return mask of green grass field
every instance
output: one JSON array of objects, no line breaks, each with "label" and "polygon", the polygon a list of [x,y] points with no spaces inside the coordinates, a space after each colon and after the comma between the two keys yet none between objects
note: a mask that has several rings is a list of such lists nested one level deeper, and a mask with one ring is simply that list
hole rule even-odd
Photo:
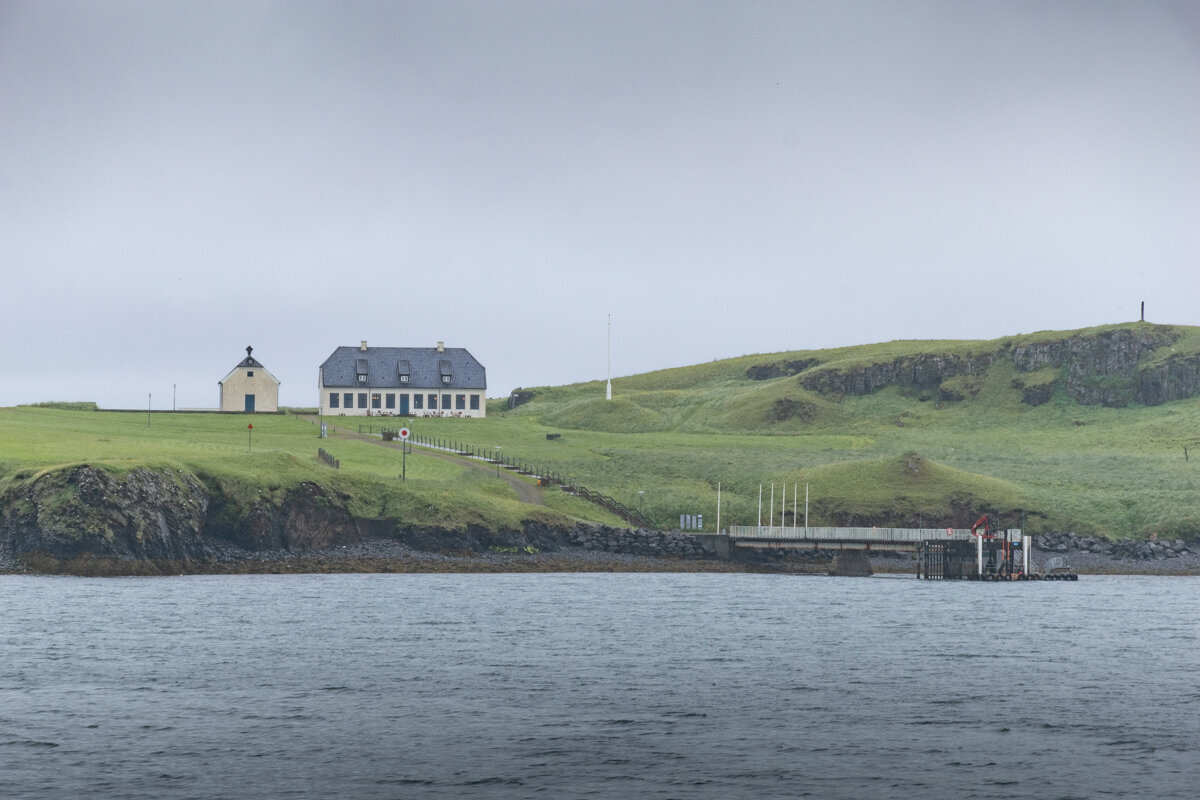
[{"label": "green grass field", "polygon": [[[752,381],[746,371],[755,365],[816,360],[820,369],[847,368],[927,352],[973,357],[1005,345],[1093,334],[1097,331],[1050,332],[992,342],[894,342],[855,348],[751,356],[615,379],[613,401],[605,401],[603,382],[535,388],[531,402],[509,411],[504,400],[490,400],[486,420],[415,418],[413,431],[489,449],[502,445],[504,454],[562,474],[648,514],[663,528],[676,525],[680,513],[703,513],[708,531],[715,527],[719,483],[722,525],[756,523],[759,489],[774,486],[776,521],[810,490],[809,524],[964,525],[983,512],[1031,532],[1065,531],[1120,537],[1194,537],[1200,525],[1200,399],[1118,409],[1079,405],[1058,387],[1049,402],[1035,407],[1022,403],[1012,362],[997,358],[984,373],[952,378],[950,388],[968,399],[953,402],[895,385],[864,396],[829,397],[806,391],[794,374]],[[353,496],[352,510],[365,516],[392,516],[420,525],[512,527],[529,518],[563,521],[572,518],[616,522],[594,506],[552,489],[544,491],[545,508],[520,504],[510,486],[484,471],[416,455],[408,457],[408,482],[399,483],[400,453],[335,434],[322,442],[315,424],[305,417],[158,413],[144,414],[24,407],[0,410],[0,491],[44,471],[88,461],[116,471],[147,463],[188,469],[238,498],[277,492],[309,479]],[[1200,353],[1200,328],[1178,328],[1172,353]],[[330,426],[350,431],[401,420],[329,417]],[[1061,369],[1022,374],[1024,384],[1056,385]],[[341,460],[342,470],[331,470],[315,458],[321,445]],[[255,424],[250,453],[246,426]],[[1146,361],[1163,360],[1157,350]]]},{"label": "green grass field", "polygon": [[[275,498],[303,481],[317,482],[349,495],[353,512],[364,517],[394,517],[409,523],[458,529],[468,525],[517,527],[527,518],[559,523],[575,517],[613,523],[617,520],[593,505],[560,492],[545,492],[546,507],[521,504],[509,483],[495,479],[490,471],[429,457],[418,448],[404,459],[399,451],[344,436],[341,420],[330,421],[331,435],[322,441],[317,424],[304,417],[292,415],[195,414],[162,412],[153,414],[68,410],[30,406],[0,409],[0,492],[50,471],[86,462],[118,474],[142,466],[188,470],[234,499],[246,502],[257,497]],[[330,468],[317,457],[322,447],[339,460],[340,469]],[[399,481],[403,469],[408,480]]]}]

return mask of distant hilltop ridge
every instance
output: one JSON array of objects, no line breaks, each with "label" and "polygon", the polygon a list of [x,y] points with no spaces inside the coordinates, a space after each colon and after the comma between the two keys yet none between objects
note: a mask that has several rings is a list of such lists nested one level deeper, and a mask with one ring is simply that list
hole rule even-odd
[{"label": "distant hilltop ridge", "polygon": [[1200,327],[1136,322],[1069,331],[1049,331],[1008,336],[993,340],[904,340],[826,349],[750,355],[614,378],[614,399],[606,402],[601,381],[554,387],[517,388],[508,399],[509,408],[537,417],[543,424],[618,432],[684,430],[800,432],[821,429],[839,433],[856,420],[901,415],[901,424],[918,411],[916,405],[897,411],[886,402],[846,405],[844,399],[884,397],[886,390],[941,410],[979,402],[999,421],[1006,414],[1052,402],[1105,407],[1153,406],[1200,396]]},{"label": "distant hilltop ridge", "polygon": [[1079,404],[1119,408],[1135,403],[1151,406],[1200,395],[1200,328],[1134,323],[1118,326],[1007,337],[985,342],[898,342],[893,345],[912,345],[912,352],[872,358],[871,346],[863,346],[857,359],[852,349],[835,351],[837,358],[823,358],[820,350],[805,358],[764,361],[746,369],[748,379],[763,380],[797,374],[802,387],[820,395],[865,395],[893,385],[936,393],[940,401],[958,401],[976,395],[989,371],[998,364],[1012,370],[1011,386],[1028,406],[1044,404],[1060,387]]}]

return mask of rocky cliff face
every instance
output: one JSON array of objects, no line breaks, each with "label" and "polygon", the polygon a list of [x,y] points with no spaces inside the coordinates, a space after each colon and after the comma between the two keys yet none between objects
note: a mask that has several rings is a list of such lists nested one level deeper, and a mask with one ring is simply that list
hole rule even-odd
[{"label": "rocky cliff face", "polygon": [[[1184,353],[1157,360],[1152,367],[1144,363],[1177,341],[1178,333],[1169,326],[1147,325],[1065,337],[1061,339],[1017,344],[999,343],[994,351],[969,355],[925,353],[847,368],[819,368],[812,359],[752,366],[746,375],[761,380],[798,373],[801,387],[826,396],[867,395],[893,385],[937,393],[941,400],[964,400],[961,382],[985,375],[993,364],[1008,359],[1020,376],[1012,383],[1026,404],[1039,405],[1049,401],[1059,386],[1079,404],[1123,407],[1133,403],[1149,405],[1200,396],[1200,354]],[[1057,369],[1053,380],[1026,381],[1020,375]]]},{"label": "rocky cliff face", "polygon": [[1132,402],[1155,405],[1165,401],[1157,398],[1187,392],[1174,398],[1194,396],[1200,387],[1200,373],[1195,374],[1189,391],[1179,379],[1182,375],[1156,369],[1149,371],[1143,388],[1143,374],[1139,367],[1141,360],[1161,347],[1170,345],[1177,337],[1169,327],[1156,326],[1143,329],[1119,329],[1086,336],[1076,336],[1054,341],[1014,346],[1011,357],[1014,365],[1020,372],[1030,372],[1050,367],[1063,370],[1063,384],[1068,394],[1081,404],[1123,407]]},{"label": "rocky cliff face", "polygon": [[941,354],[921,354],[897,358],[892,361],[873,364],[847,369],[832,369],[813,371],[801,376],[800,383],[804,388],[821,394],[844,395],[866,395],[892,385],[935,390],[947,379],[961,375],[976,374],[986,370],[993,358],[989,354],[968,359],[957,355]]},{"label": "rocky cliff face", "polygon": [[213,497],[214,514],[209,517],[204,528],[205,535],[214,539],[222,540],[253,552],[280,550],[306,550],[360,541],[364,535],[359,525],[346,508],[348,498],[337,495],[314,483],[305,482],[287,492],[279,503],[256,499],[248,508],[241,507],[222,497]]},{"label": "rocky cliff face", "polygon": [[82,554],[118,558],[182,559],[203,557],[206,550],[203,534],[210,495],[193,475],[166,470],[136,469],[119,478],[97,467],[84,465],[43,476],[0,499],[0,541],[13,553],[41,552],[68,559]]},{"label": "rocky cliff face", "polygon": [[747,369],[746,376],[752,380],[766,380],[794,375],[816,366],[820,363],[819,359],[810,358],[808,359],[790,360],[753,365]]},{"label": "rocky cliff face", "polygon": [[14,555],[37,553],[63,560],[84,556],[115,559],[203,560],[230,544],[247,551],[301,550],[360,540],[363,528],[346,510],[346,498],[334,496],[318,485],[307,482],[288,492],[282,502],[255,501],[247,509],[208,489],[192,474],[164,469],[140,468],[119,476],[94,466],[82,465],[41,477],[0,497],[0,546]]}]

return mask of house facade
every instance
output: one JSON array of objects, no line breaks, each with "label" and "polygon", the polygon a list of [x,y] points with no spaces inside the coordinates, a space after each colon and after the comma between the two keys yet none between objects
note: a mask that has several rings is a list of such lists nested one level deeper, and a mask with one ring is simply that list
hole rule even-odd
[{"label": "house facade", "polygon": [[319,368],[318,386],[320,414],[336,416],[421,416],[484,417],[486,413],[486,369],[464,348],[447,348],[442,341],[434,347],[369,347],[365,340],[358,347],[346,346],[338,347]]},{"label": "house facade", "polygon": [[253,348],[248,346],[246,357],[229,373],[218,384],[220,388],[220,410],[226,412],[277,412],[280,382],[258,361],[251,356]]}]

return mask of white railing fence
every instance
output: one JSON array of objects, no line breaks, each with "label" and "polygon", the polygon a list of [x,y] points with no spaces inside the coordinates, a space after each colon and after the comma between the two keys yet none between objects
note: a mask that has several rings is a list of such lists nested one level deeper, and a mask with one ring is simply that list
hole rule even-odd
[{"label": "white railing fence", "polygon": [[[918,542],[930,540],[961,541],[974,539],[970,529],[926,528],[919,529],[864,527],[806,527],[762,526],[729,526],[728,535],[735,539],[819,541],[867,541],[890,542]],[[1007,534],[1009,541],[1020,541],[1020,529],[996,532],[1001,539]]]}]

